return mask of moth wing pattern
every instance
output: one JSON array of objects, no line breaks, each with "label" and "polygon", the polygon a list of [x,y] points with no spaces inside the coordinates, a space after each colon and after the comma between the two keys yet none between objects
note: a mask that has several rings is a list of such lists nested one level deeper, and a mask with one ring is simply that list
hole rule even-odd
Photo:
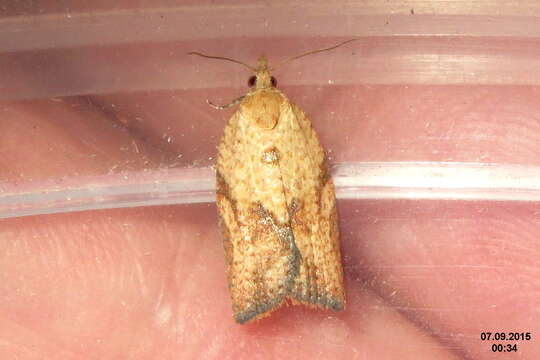
[{"label": "moth wing pattern", "polygon": [[[298,270],[299,253],[290,249],[294,244],[282,241],[267,225],[258,220],[264,217],[260,212],[265,210],[255,208],[234,208],[234,204],[226,196],[220,197],[218,204],[219,209],[227,214],[220,219],[224,235],[224,245],[227,256],[229,288],[231,295],[235,320],[239,323],[243,323],[269,315],[270,311],[280,306],[284,299]],[[245,218],[243,225],[239,218]]]},{"label": "moth wing pattern", "polygon": [[[219,147],[217,166],[217,201],[228,266],[228,277],[235,321],[242,323],[268,315],[270,311],[278,307],[285,299],[298,272],[300,257],[298,250],[295,246],[291,228],[283,225],[283,218],[287,213],[284,197],[276,198],[275,194],[283,194],[279,169],[272,167],[268,168],[266,164],[261,162],[262,146],[266,140],[261,138],[259,126],[266,126],[268,121],[272,122],[272,114],[267,111],[257,115],[260,121],[259,125],[255,125],[250,119],[254,116],[251,111],[253,98],[248,97],[229,121]],[[258,99],[268,109],[272,109],[277,117],[279,113],[275,98]],[[265,173],[263,178],[256,176]]]},{"label": "moth wing pattern", "polygon": [[[326,155],[312,126],[311,122],[305,114],[298,106],[291,104],[291,109],[304,141],[298,141],[294,153],[302,160],[295,162],[297,166],[306,168],[291,169],[294,173],[303,174],[300,182],[293,181],[285,187],[289,190],[289,203],[291,222],[296,243],[302,256],[299,273],[291,290],[291,298],[305,305],[331,309],[336,311],[343,310],[345,306],[345,298],[339,239],[339,231],[334,186],[326,165]],[[295,178],[286,176],[285,178],[293,180]]]},{"label": "moth wing pattern", "polygon": [[237,322],[243,323],[265,316],[278,307],[287,299],[312,306],[340,310],[344,308],[345,300],[334,192],[332,182],[326,168],[324,152],[310,122],[301,109],[291,103],[282,93],[275,89],[267,89],[248,94],[230,120],[220,143],[217,165],[217,201],[228,266],[229,287],[232,299],[234,316]]}]

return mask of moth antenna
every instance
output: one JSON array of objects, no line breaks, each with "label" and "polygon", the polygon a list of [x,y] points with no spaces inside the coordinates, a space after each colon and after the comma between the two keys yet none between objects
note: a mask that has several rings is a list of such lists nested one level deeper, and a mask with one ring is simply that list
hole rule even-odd
[{"label": "moth antenna", "polygon": [[213,59],[224,60],[236,63],[242,65],[255,72],[256,70],[255,68],[244,63],[240,61],[230,58],[218,56],[207,55],[199,52],[193,51],[194,52],[189,52],[186,54],[191,55],[196,55],[202,57]]},{"label": "moth antenna", "polygon": [[289,62],[303,57],[321,52],[329,51],[334,49],[351,42],[356,41],[361,39],[358,38],[354,38],[339,43],[333,46],[326,48],[318,49],[309,51],[296,56],[290,58],[283,61],[276,66],[270,69],[274,70]]}]

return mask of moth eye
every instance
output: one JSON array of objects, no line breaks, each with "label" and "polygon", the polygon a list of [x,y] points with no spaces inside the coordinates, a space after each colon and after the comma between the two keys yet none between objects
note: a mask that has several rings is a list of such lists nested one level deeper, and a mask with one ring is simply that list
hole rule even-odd
[{"label": "moth eye", "polygon": [[248,81],[248,85],[249,87],[253,87],[255,85],[256,81],[256,76],[251,76]]},{"label": "moth eye", "polygon": [[276,87],[277,85],[277,79],[276,81],[275,77],[271,76],[271,83],[272,87]]}]

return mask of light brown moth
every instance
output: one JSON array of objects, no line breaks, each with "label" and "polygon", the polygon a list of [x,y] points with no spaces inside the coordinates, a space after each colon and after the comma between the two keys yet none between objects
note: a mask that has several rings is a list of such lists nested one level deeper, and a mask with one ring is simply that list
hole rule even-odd
[{"label": "light brown moth", "polygon": [[[189,53],[206,57],[228,60],[247,66],[256,73],[250,80],[251,87],[246,95],[225,106],[212,106],[221,109],[238,103],[238,109],[228,122],[218,148],[217,171],[217,204],[228,266],[228,277],[234,317],[239,324],[265,317],[283,304],[288,302],[337,311],[345,308],[345,294],[339,242],[339,232],[333,183],[327,169],[325,153],[309,119],[304,112],[276,88],[265,56],[260,57],[256,69],[236,60],[197,53]],[[332,49],[344,43],[331,48],[313,51],[311,53]]]}]

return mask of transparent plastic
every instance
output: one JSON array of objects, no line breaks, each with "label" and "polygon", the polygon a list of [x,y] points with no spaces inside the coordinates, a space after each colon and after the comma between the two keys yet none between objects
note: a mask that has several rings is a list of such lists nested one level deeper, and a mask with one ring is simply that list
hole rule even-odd
[{"label": "transparent plastic", "polygon": [[[4,108],[5,164],[17,162],[17,166],[2,172],[1,217],[85,209],[194,201],[189,181],[194,168],[211,167],[221,130],[231,112],[216,112],[204,103],[206,98],[225,103],[243,93],[248,73],[238,65],[187,56],[186,51],[197,50],[253,62],[263,52],[276,62],[294,54],[356,36],[359,40],[331,52],[301,59],[280,69],[276,75],[281,88],[311,116],[338,169],[358,168],[349,180],[340,172],[337,188],[341,197],[363,198],[362,192],[387,183],[386,178],[409,171],[409,178],[394,177],[391,186],[395,198],[420,196],[415,182],[447,199],[473,198],[538,201],[538,189],[526,180],[538,176],[539,157],[509,158],[488,146],[490,134],[481,134],[484,119],[443,116],[453,104],[445,104],[433,118],[393,113],[379,114],[373,105],[373,96],[393,98],[421,94],[431,103],[452,96],[472,103],[504,84],[507,89],[525,89],[525,96],[535,96],[540,70],[539,26],[535,17],[540,11],[537,3],[527,3],[525,7],[485,3],[481,6],[459,1],[450,7],[445,3],[403,2],[396,6],[381,2],[344,2],[338,7],[320,0],[306,5],[282,2],[271,6],[238,0],[234,6],[215,7],[209,2],[161,3],[74,4],[69,8],[41,2],[25,6],[6,5],[0,28],[0,99],[14,101]],[[90,139],[80,139],[90,147],[82,150],[78,144],[58,149],[51,145],[41,155],[57,165],[38,173],[23,169],[43,160],[37,156],[9,157],[15,150],[34,150],[36,136],[47,135],[50,143],[74,140],[85,133]],[[537,141],[537,121],[525,139],[518,134],[509,146],[526,148],[538,156]],[[74,156],[93,157],[77,165],[62,166],[62,153],[72,151]],[[205,196],[198,200],[210,201],[212,171],[202,171]],[[386,142],[409,122],[415,124],[390,146]],[[416,170],[420,167],[435,171],[439,163],[444,181]],[[528,126],[525,120],[519,125],[505,113],[500,130],[513,126]],[[149,181],[155,179],[153,191],[147,192],[137,173]],[[358,175],[362,169],[377,169],[382,165],[387,175],[371,171]],[[426,151],[414,154],[415,136]],[[104,145],[97,141],[109,137],[117,142]],[[459,127],[473,129],[475,134],[462,133]],[[477,178],[472,173],[483,174],[490,168],[489,176]],[[105,184],[109,183],[115,188],[113,197]],[[408,108],[424,106],[413,101]],[[529,106],[527,99],[515,106]],[[384,117],[395,116],[394,125]],[[241,36],[248,26],[250,37]],[[115,178],[125,180],[123,189]],[[369,190],[368,194],[390,195]],[[33,116],[37,111],[44,119]],[[450,175],[449,166],[457,172]]]},{"label": "transparent plastic", "polygon": [[[530,166],[497,166],[490,164],[389,162],[365,163],[345,163],[334,166],[333,173],[337,199],[420,199],[443,200],[515,201],[540,202],[540,171],[538,167]],[[214,171],[210,168],[184,168],[130,173],[126,172],[121,175],[109,175],[87,178],[79,178],[75,181],[47,182],[27,187],[3,184],[0,205],[0,218],[63,212],[137,206],[202,203],[214,201]]]},{"label": "transparent plastic", "polygon": [[[308,114],[327,152],[340,208],[346,271],[352,285],[367,271],[376,281],[378,275],[407,259],[411,248],[433,255],[433,264],[410,262],[396,267],[396,273],[383,277],[376,296],[393,299],[400,284],[424,278],[443,281],[454,293],[456,304],[463,300],[458,291],[467,280],[488,293],[497,287],[482,287],[479,273],[489,273],[493,279],[520,266],[538,270],[538,261],[515,261],[511,254],[538,254],[540,251],[540,2],[477,1],[231,1],[5,2],[0,13],[0,232],[30,215],[49,216],[56,213],[177,204],[214,203],[214,170],[216,147],[231,110],[215,111],[204,102],[228,103],[245,92],[250,71],[232,63],[187,56],[193,50],[253,63],[265,53],[272,63],[354,37],[357,42],[292,62],[274,72],[280,89]],[[403,317],[414,313],[412,323],[426,329],[452,353],[466,358],[489,358],[485,350],[494,342],[477,343],[480,329],[470,330],[463,339],[458,328],[443,327],[425,313],[455,312],[455,318],[472,325],[467,308],[409,308],[431,288],[409,294],[405,288],[398,293],[402,300],[390,304]],[[492,321],[490,316],[483,329],[538,331],[538,313],[515,317],[516,321]],[[521,275],[505,280],[516,285],[515,294],[527,293],[524,307],[538,309],[536,282]],[[473,311],[487,311],[488,303],[501,309],[512,300],[486,300]],[[525,358],[540,353],[538,342],[522,344]],[[469,242],[458,231],[482,228],[485,231]],[[444,246],[464,249],[463,257],[444,257]],[[428,242],[421,243],[418,227],[434,230]],[[502,224],[514,224],[510,212],[524,223],[510,226],[500,233],[491,233]],[[523,240],[515,249],[506,234],[520,235]],[[401,251],[370,251],[381,243]],[[467,350],[453,352],[460,344],[475,344]],[[348,250],[359,248],[368,261]]]}]

